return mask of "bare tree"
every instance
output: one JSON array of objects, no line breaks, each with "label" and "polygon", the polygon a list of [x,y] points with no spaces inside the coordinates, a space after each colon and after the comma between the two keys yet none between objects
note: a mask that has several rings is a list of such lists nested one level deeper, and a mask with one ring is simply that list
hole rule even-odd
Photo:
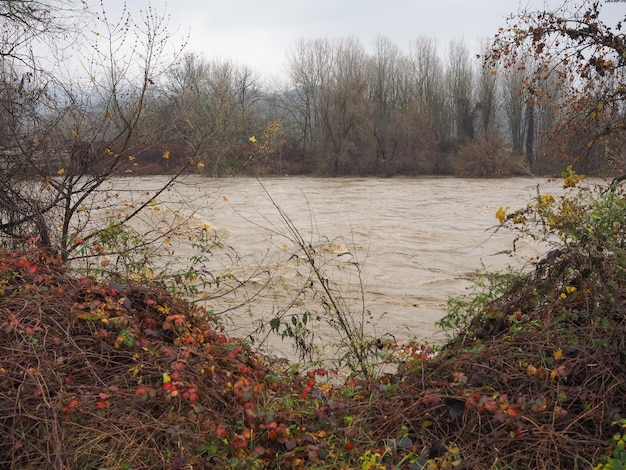
[{"label": "bare tree", "polygon": [[[102,184],[114,176],[133,170],[137,143],[134,138],[141,130],[143,113],[148,92],[163,71],[169,36],[165,17],[148,8],[137,22],[125,11],[117,21],[109,21],[104,10],[98,15],[101,20],[93,35],[83,36],[81,45],[89,48],[92,59],[88,65],[87,76],[62,77],[56,69],[54,74],[45,71],[39,62],[25,69],[24,61],[4,61],[4,83],[3,106],[4,118],[10,125],[5,128],[5,149],[2,155],[0,201],[0,232],[18,244],[29,238],[37,239],[43,246],[57,250],[65,258],[91,233],[84,233],[88,227],[90,202],[99,197],[98,191]],[[20,75],[27,78],[19,81],[24,86],[9,94],[11,81]],[[23,27],[26,35],[29,23],[16,23],[15,28]],[[137,214],[138,209],[122,219],[121,223]],[[54,18],[54,10],[49,10],[50,18]]]},{"label": "bare tree", "polygon": [[448,60],[447,78],[448,90],[454,118],[455,132],[456,137],[462,142],[473,139],[475,136],[474,119],[475,115],[475,109],[473,104],[474,82],[474,72],[470,59],[469,52],[463,42],[456,41],[451,41],[450,46]]},{"label": "bare tree", "polygon": [[65,55],[64,50],[80,36],[82,29],[93,16],[86,1],[82,0],[11,0],[0,2],[0,19],[2,23],[2,28],[0,32],[0,58],[13,60],[32,68],[39,67],[34,49],[51,51],[56,56]]},{"label": "bare tree", "polygon": [[189,54],[179,65],[171,70],[165,85],[166,108],[168,116],[162,118],[173,123],[174,135],[183,137],[205,163],[213,175],[219,176],[228,168],[242,169],[237,167],[238,150],[258,128],[258,104],[262,97],[256,78],[249,68],[236,65],[229,61],[221,62],[217,61],[209,62]]},{"label": "bare tree", "polygon": [[403,80],[402,56],[398,47],[387,38],[378,37],[374,43],[375,55],[369,62],[368,75],[368,99],[371,111],[371,130],[375,144],[374,164],[372,170],[374,174],[386,173],[389,162],[394,159],[400,149],[400,136],[398,132],[398,123],[396,117],[401,111],[408,99],[404,93]]},{"label": "bare tree", "polygon": [[524,84],[526,77],[523,68],[513,68],[506,72],[502,81],[503,111],[505,120],[507,124],[512,150],[519,155],[523,154],[524,142],[524,135],[526,127],[525,120],[525,111],[524,102],[526,101]]},{"label": "bare tree", "polygon": [[290,89],[283,93],[283,103],[290,126],[297,128],[297,140],[303,151],[312,150],[319,142],[317,137],[319,132],[322,91],[327,85],[330,80],[330,75],[333,62],[333,49],[330,41],[320,39],[312,41],[301,39],[288,54],[289,61]]},{"label": "bare tree", "polygon": [[451,116],[451,106],[446,87],[445,70],[439,55],[436,42],[432,39],[420,37],[411,44],[411,60],[414,75],[412,82],[415,88],[415,94],[421,98],[422,107],[419,111],[428,117],[437,141],[441,144],[446,142],[451,136],[453,128]]},{"label": "bare tree", "polygon": [[328,170],[333,176],[337,176],[340,170],[341,162],[348,145],[354,146],[356,144],[359,127],[364,110],[365,100],[365,83],[364,70],[365,54],[360,42],[354,38],[339,39],[335,44],[334,61],[329,83],[322,87],[321,111],[320,115],[324,141],[330,157]]},{"label": "bare tree", "polygon": [[[476,104],[476,110],[478,114],[478,118],[479,130],[482,134],[486,134],[495,129],[496,125],[496,116],[498,104],[498,69],[496,65],[489,64],[485,64],[479,70],[477,75],[476,94],[477,103]],[[488,45],[483,45],[484,50],[488,51]]]}]

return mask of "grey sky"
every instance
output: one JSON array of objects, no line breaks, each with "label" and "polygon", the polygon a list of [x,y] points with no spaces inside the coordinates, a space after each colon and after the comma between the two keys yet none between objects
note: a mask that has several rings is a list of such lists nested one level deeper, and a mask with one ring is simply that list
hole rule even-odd
[{"label": "grey sky", "polygon": [[[229,59],[239,64],[246,65],[266,79],[283,78],[286,72],[286,51],[292,48],[299,38],[332,38],[356,36],[367,50],[377,36],[387,37],[404,50],[420,35],[435,38],[442,50],[454,39],[462,39],[473,49],[482,39],[492,37],[499,27],[505,25],[505,18],[523,7],[539,9],[547,5],[552,8],[562,4],[562,0],[388,0],[384,1],[360,0],[173,0],[127,0],[128,6],[133,13],[149,4],[159,12],[167,11],[171,15],[170,26],[191,34],[188,50],[200,53],[207,59]],[[119,4],[119,0],[104,0],[105,8]],[[620,10],[626,10],[626,6],[622,2]]]}]

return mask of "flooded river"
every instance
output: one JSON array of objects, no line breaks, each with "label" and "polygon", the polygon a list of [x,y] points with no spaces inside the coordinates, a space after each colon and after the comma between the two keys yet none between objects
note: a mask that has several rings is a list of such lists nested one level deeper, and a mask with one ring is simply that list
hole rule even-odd
[{"label": "flooded river", "polygon": [[[425,337],[435,341],[442,338],[433,324],[444,315],[448,297],[462,295],[470,284],[469,280],[479,268],[502,269],[509,264],[520,266],[542,251],[528,240],[517,240],[515,253],[510,253],[516,234],[505,231],[494,232],[498,207],[522,208],[536,194],[538,184],[542,193],[560,191],[560,183],[537,178],[497,179],[422,178],[418,179],[325,179],[305,177],[265,178],[260,182],[252,178],[214,179],[188,177],[166,196],[158,196],[159,203],[185,201],[184,210],[197,223],[190,230],[208,226],[219,236],[224,248],[213,251],[211,271],[232,276],[225,284],[247,281],[234,290],[217,296],[210,292],[210,308],[221,313],[235,334],[245,336],[277,315],[287,315],[283,310],[293,304],[294,312],[323,313],[318,283],[307,287],[311,270],[280,212],[288,217],[311,250],[316,263],[346,310],[365,321],[366,329],[373,335],[393,334],[396,338]],[[121,178],[115,184],[143,194],[159,187],[164,178],[133,178],[131,183]],[[319,338],[332,337],[333,329],[323,322],[314,329]]]}]

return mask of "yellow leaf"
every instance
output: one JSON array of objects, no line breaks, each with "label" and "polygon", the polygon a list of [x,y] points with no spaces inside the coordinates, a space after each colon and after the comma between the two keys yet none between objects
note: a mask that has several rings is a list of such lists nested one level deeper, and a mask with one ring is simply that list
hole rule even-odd
[{"label": "yellow leaf", "polygon": [[555,360],[558,360],[562,358],[563,353],[561,349],[560,348],[555,351],[554,350],[553,356]]},{"label": "yellow leaf", "polygon": [[251,136],[249,139],[250,142],[252,143],[256,143],[257,141],[255,136]]},{"label": "yellow leaf", "polygon": [[130,161],[131,161],[135,160],[135,157],[131,155],[128,157],[129,162]]},{"label": "yellow leaf", "polygon": [[65,173],[65,169],[63,168],[62,168],[58,170],[57,173],[59,175],[63,175]]},{"label": "yellow leaf", "polygon": [[554,203],[555,201],[555,199],[553,195],[549,194],[542,194],[540,197],[540,202],[545,204]]},{"label": "yellow leaf", "polygon": [[566,286],[565,289],[568,294],[570,294],[576,291],[577,289],[576,287],[572,286]]},{"label": "yellow leaf", "polygon": [[508,206],[505,208],[501,206],[500,206],[498,210],[496,212],[496,218],[498,219],[500,223],[503,223],[505,221],[506,217],[506,212],[509,208]]},{"label": "yellow leaf", "polygon": [[567,411],[563,408],[557,405],[554,409],[555,415],[560,418],[561,418],[567,415]]},{"label": "yellow leaf", "polygon": [[170,151],[168,150],[166,150],[163,155],[164,160],[165,159],[169,159],[170,155]]},{"label": "yellow leaf", "polygon": [[318,387],[319,390],[324,393],[328,395],[332,394],[333,388],[332,384],[320,384]]},{"label": "yellow leaf", "polygon": [[224,202],[228,202],[228,198],[226,196],[222,196],[222,198]]},{"label": "yellow leaf", "polygon": [[526,369],[526,370],[529,375],[535,375],[537,372],[537,368],[530,364],[529,364]]},{"label": "yellow leaf", "polygon": [[167,383],[171,382],[171,378],[169,374],[167,372],[163,372],[162,376],[163,378],[163,383]]},{"label": "yellow leaf", "polygon": [[198,167],[196,168],[202,168],[206,165],[202,164],[204,163],[198,162],[196,166]]}]

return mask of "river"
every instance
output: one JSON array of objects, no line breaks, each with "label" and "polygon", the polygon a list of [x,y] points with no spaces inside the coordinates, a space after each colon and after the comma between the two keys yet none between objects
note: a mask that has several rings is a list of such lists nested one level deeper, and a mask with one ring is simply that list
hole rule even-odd
[{"label": "river", "polygon": [[[208,288],[209,308],[221,314],[233,335],[245,336],[278,315],[290,315],[281,310],[294,302],[292,313],[323,313],[319,292],[319,281],[312,290],[305,287],[311,268],[303,260],[303,253],[288,234],[288,228],[277,207],[290,219],[314,254],[316,262],[345,309],[363,321],[368,333],[378,337],[387,333],[399,340],[416,337],[438,342],[443,338],[434,323],[444,315],[448,298],[466,293],[473,275],[480,268],[502,270],[508,265],[529,266],[529,260],[546,250],[527,239],[517,240],[513,251],[516,234],[506,230],[494,231],[497,224],[495,214],[500,206],[522,208],[536,195],[538,184],[542,193],[563,192],[561,183],[538,178],[491,179],[428,178],[394,179],[361,178],[327,179],[308,177],[211,179],[194,176],[186,178],[171,191],[158,197],[159,207],[168,207],[192,217],[191,232],[207,226],[219,237],[224,248],[213,250],[210,272],[232,275],[218,289]],[[113,182],[116,189],[125,188],[138,198],[155,190],[165,181],[164,177],[120,179]],[[333,328],[323,321],[312,329],[322,343],[333,340]],[[280,353],[289,355],[292,348],[273,337],[268,344]],[[230,292],[224,289],[245,279],[247,283]],[[187,249],[181,245],[176,249],[176,256],[184,255]]]}]

